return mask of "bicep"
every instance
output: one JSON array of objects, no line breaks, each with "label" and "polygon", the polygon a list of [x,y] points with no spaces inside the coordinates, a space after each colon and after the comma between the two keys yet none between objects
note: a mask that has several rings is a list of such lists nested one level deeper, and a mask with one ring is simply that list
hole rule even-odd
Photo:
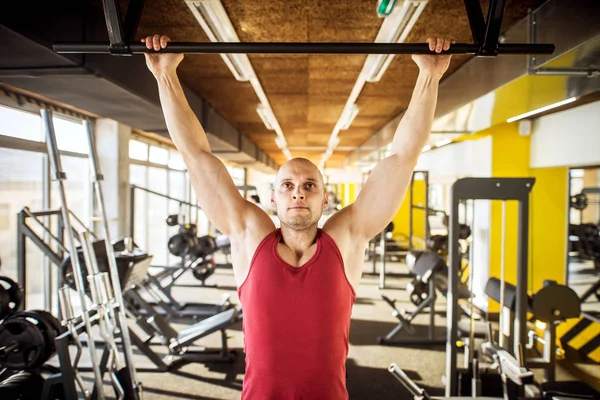
[{"label": "bicep", "polygon": [[372,172],[352,207],[351,230],[368,240],[383,230],[396,214],[401,205],[411,178],[416,161],[397,154],[393,154],[378,163]]}]

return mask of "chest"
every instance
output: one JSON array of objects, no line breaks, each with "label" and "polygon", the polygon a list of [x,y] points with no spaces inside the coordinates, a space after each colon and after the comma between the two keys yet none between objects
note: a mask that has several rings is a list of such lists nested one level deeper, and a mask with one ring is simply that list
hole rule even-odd
[{"label": "chest", "polygon": [[312,259],[316,253],[317,247],[316,243],[312,245],[305,251],[301,254],[297,254],[288,247],[281,243],[278,243],[276,248],[277,254],[281,257],[283,261],[296,268],[300,268]]}]

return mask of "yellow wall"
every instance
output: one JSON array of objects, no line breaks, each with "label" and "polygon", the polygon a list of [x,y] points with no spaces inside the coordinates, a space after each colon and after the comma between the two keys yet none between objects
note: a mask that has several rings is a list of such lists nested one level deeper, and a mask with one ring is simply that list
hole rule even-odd
[{"label": "yellow wall", "polygon": [[566,274],[566,259],[567,221],[568,207],[567,203],[568,189],[568,168],[564,167],[555,168],[543,168],[531,169],[531,174],[536,180],[531,196],[530,228],[531,232],[530,239],[530,261],[531,265],[529,277],[529,286],[535,292],[541,288],[544,279],[554,280],[564,285]]},{"label": "yellow wall", "polygon": [[[404,199],[398,211],[393,219],[394,226],[394,230],[392,234],[394,239],[401,241],[408,238],[409,234],[410,186],[406,192]],[[425,235],[425,227],[424,210],[415,209],[413,212],[413,244],[415,248],[424,248],[424,244],[423,240]],[[425,184],[423,180],[415,180],[413,187],[413,204],[424,206],[425,198]]]}]

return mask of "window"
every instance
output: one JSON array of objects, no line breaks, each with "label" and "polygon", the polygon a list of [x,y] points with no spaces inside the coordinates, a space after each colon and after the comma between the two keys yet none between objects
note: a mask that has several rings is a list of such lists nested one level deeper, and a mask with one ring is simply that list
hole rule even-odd
[{"label": "window", "polygon": [[150,146],[149,157],[149,161],[153,163],[159,164],[166,165],[169,163],[169,149],[154,146]]},{"label": "window", "polygon": [[245,177],[245,172],[243,168],[240,168],[227,166],[227,169],[232,177],[233,181],[236,186],[240,186],[244,185]]},{"label": "window", "polygon": [[168,167],[174,169],[185,171],[187,168],[183,161],[183,159],[179,152],[175,150],[170,150]]},{"label": "window", "polygon": [[76,122],[59,117],[53,115],[53,122],[56,138],[58,148],[61,150],[87,154],[89,151],[87,139],[87,134],[83,125],[81,122]]},{"label": "window", "polygon": [[[147,216],[148,244],[152,246],[147,248],[154,256],[153,265],[167,265],[168,241],[168,227],[166,220],[168,211],[167,204],[168,200],[162,197],[150,194],[148,197],[148,214]],[[163,194],[167,194],[167,170],[162,168],[148,167],[148,173],[151,178],[148,182],[148,189]]]},{"label": "window", "polygon": [[36,141],[41,141],[42,136],[41,125],[41,117],[38,115],[10,108],[4,106],[0,106],[0,135],[10,136],[12,137]]},{"label": "window", "polygon": [[[62,168],[66,175],[66,179],[64,183],[68,208],[88,227],[92,226],[90,219],[91,215],[91,190],[90,175],[88,162],[88,158],[83,158],[61,155],[61,160]],[[51,181],[51,207],[58,207],[63,206],[60,202],[59,189],[58,181]]]},{"label": "window", "polygon": [[142,142],[134,140],[130,140],[129,145],[129,156],[130,158],[142,161],[148,161],[148,145]]},{"label": "window", "polygon": [[[0,219],[1,223],[0,228],[0,257],[2,261],[2,274],[14,279],[17,275],[17,256],[16,249],[17,227],[17,214],[26,206],[35,211],[43,209],[44,161],[44,154],[27,151],[0,148]],[[28,276],[27,295],[41,299],[42,287],[42,254],[32,242],[28,241],[26,247],[27,268],[29,272]],[[32,229],[41,235],[41,233],[35,224],[31,224]],[[42,305],[36,301],[35,305]]]}]

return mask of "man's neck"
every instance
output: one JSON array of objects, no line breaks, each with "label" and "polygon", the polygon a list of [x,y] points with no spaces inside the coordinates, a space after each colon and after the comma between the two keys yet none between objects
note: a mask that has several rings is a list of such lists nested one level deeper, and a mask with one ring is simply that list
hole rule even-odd
[{"label": "man's neck", "polygon": [[281,235],[284,244],[298,256],[301,256],[315,241],[317,233],[318,227],[316,224],[304,230],[296,230],[281,224]]}]

